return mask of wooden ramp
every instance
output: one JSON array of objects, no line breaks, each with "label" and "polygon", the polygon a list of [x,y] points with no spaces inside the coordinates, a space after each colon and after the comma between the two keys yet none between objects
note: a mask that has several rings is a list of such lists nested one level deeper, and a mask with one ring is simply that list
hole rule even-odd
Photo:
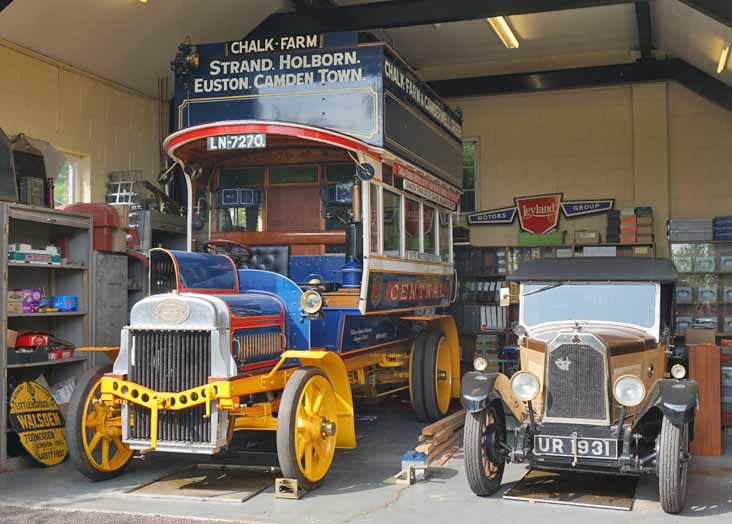
[{"label": "wooden ramp", "polygon": [[175,498],[234,502],[244,502],[273,485],[277,476],[271,469],[239,466],[227,466],[212,464],[199,464],[184,469],[137,488],[128,493],[132,495],[159,498]]},{"label": "wooden ramp", "polygon": [[633,505],[637,481],[636,477],[602,475],[593,475],[570,472],[551,472],[536,470],[530,470],[519,482],[504,493],[504,498],[508,499],[557,504],[630,511]]}]

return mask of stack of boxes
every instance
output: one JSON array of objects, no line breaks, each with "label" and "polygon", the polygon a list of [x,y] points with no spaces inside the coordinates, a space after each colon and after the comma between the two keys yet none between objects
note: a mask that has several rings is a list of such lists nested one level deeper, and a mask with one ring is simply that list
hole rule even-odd
[{"label": "stack of boxes", "polygon": [[614,209],[607,212],[607,218],[606,243],[612,244],[616,244],[620,243],[620,211]]},{"label": "stack of boxes", "polygon": [[714,232],[713,221],[709,219],[673,219],[668,221],[668,236],[671,241],[685,242],[686,241],[710,241],[714,239]]},{"label": "stack of boxes", "polygon": [[723,241],[732,241],[732,216],[718,216],[713,219],[713,236],[714,240]]},{"label": "stack of boxes", "polygon": [[624,208],[620,213],[620,244],[633,244],[637,242],[637,218],[634,209]]},{"label": "stack of boxes", "polygon": [[654,240],[653,229],[653,215],[652,208],[648,207],[636,207],[635,211],[637,226],[636,243],[651,244]]},{"label": "stack of boxes", "polygon": [[607,240],[608,243],[632,244],[640,243],[645,244],[652,244],[654,240],[653,227],[653,215],[652,208],[648,207],[638,207],[634,208],[625,208],[618,212],[613,210],[608,213]]}]

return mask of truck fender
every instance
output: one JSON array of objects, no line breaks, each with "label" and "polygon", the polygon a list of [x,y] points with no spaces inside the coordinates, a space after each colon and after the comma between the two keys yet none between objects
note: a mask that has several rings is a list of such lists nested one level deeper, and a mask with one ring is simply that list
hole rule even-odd
[{"label": "truck fender", "polygon": [[289,359],[298,359],[302,367],[315,367],[321,369],[329,379],[339,403],[336,438],[336,446],[339,448],[356,449],[355,422],[351,388],[348,377],[348,373],[344,363],[340,356],[333,352],[320,350],[301,351],[297,350],[284,351],[281,357]]},{"label": "truck fender", "polygon": [[652,408],[658,408],[661,412],[673,425],[677,426],[691,421],[698,407],[698,384],[693,380],[661,379],[656,382],[649,392],[639,411],[638,421],[642,420]]}]

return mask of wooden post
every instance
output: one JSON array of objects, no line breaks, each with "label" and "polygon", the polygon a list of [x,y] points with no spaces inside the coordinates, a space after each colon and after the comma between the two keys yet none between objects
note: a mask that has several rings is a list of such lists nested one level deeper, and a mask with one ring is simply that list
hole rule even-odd
[{"label": "wooden post", "polygon": [[699,390],[699,410],[696,415],[695,422],[694,440],[691,444],[691,453],[700,456],[720,456],[722,451],[721,436],[721,384],[720,351],[718,347],[712,344],[689,345],[689,353],[690,377],[698,382]]}]

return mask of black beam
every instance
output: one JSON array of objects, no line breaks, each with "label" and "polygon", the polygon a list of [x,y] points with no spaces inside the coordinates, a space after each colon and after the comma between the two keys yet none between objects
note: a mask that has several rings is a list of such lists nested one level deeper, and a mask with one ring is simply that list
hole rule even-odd
[{"label": "black beam", "polygon": [[4,10],[7,7],[11,4],[13,0],[0,0],[0,11]]},{"label": "black beam", "polygon": [[337,7],[335,0],[290,0],[294,7],[299,11],[310,9],[314,9],[327,8]]},{"label": "black beam", "polygon": [[723,108],[732,111],[732,87],[715,78],[680,59],[661,61],[652,60],[616,65],[505,75],[435,81],[428,83],[443,98],[502,94],[522,92],[540,92],[553,90],[583,88],[623,84],[659,81],[675,81],[701,96]]},{"label": "black beam", "polygon": [[732,112],[732,87],[712,76],[681,60],[675,60],[674,74],[673,79],[690,90],[712,102]]},{"label": "black beam", "polygon": [[732,3],[728,0],[680,0],[684,3],[696,10],[701,12],[719,22],[729,27],[732,27]]},{"label": "black beam", "polygon": [[658,61],[638,62],[616,65],[514,74],[434,81],[428,83],[442,98],[501,94],[516,92],[537,92],[563,89],[584,88],[607,85],[666,80],[670,78],[669,66],[673,61]]},{"label": "black beam", "polygon": [[335,31],[360,31],[463,21],[499,16],[517,15],[630,3],[635,0],[450,0],[394,0],[319,9],[307,8],[291,13],[275,13],[269,16],[252,34],[258,37],[270,35],[316,33]]},{"label": "black beam", "polygon": [[641,56],[641,60],[652,60],[652,55],[653,44],[652,41],[652,28],[649,2],[635,2],[635,8]]}]

